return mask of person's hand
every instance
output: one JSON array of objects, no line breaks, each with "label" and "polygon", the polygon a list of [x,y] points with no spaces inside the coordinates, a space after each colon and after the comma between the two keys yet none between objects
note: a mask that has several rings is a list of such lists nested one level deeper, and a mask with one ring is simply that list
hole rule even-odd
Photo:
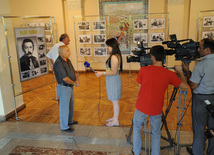
[{"label": "person's hand", "polygon": [[77,81],[75,81],[75,86],[78,87],[79,87],[79,82]]},{"label": "person's hand", "polygon": [[189,72],[189,67],[188,63],[184,62],[182,64],[183,70],[185,73]]},{"label": "person's hand", "polygon": [[175,71],[177,71],[179,73],[183,72],[182,69],[183,68],[179,65],[175,65],[174,68],[175,66]]},{"label": "person's hand", "polygon": [[95,74],[98,78],[102,75],[104,74],[101,72],[95,72]]}]

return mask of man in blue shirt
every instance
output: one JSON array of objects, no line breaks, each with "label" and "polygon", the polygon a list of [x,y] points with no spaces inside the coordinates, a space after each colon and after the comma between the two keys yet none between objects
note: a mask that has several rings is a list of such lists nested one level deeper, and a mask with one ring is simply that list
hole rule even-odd
[{"label": "man in blue shirt", "polygon": [[[207,104],[206,105],[205,100],[209,100],[214,106],[214,40],[212,39],[204,39],[200,41],[200,46],[198,49],[199,53],[202,58],[195,66],[191,75],[188,64],[184,63],[183,64],[183,69],[187,76],[187,80],[189,84],[191,89],[193,90],[192,99],[192,115],[193,137],[193,142],[192,153],[195,155],[204,155],[205,144],[205,140],[204,131],[206,129],[206,125],[209,129],[214,129],[214,119],[211,115],[206,108]],[[209,142],[207,151],[207,155],[214,155],[214,138],[209,138],[208,140]]]}]

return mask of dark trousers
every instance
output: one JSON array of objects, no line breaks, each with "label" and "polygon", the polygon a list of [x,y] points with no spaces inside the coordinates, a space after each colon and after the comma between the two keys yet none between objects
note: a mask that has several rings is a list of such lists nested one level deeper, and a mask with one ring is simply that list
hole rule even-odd
[{"label": "dark trousers", "polygon": [[[196,155],[204,155],[205,144],[205,140],[204,131],[206,128],[207,125],[209,129],[210,129],[214,128],[214,119],[211,115],[206,108],[207,104],[203,101],[208,100],[214,105],[214,95],[203,95],[193,94],[192,107],[192,116],[193,134],[193,154]],[[210,138],[209,140],[208,138],[208,144],[207,155],[214,155],[214,138]]]}]

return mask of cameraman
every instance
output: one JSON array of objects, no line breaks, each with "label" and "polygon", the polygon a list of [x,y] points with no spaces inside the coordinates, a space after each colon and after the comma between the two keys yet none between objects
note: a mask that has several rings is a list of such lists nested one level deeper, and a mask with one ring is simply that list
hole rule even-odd
[{"label": "cameraman", "polygon": [[133,119],[133,150],[132,150],[135,155],[139,155],[141,152],[141,140],[140,136],[141,136],[140,132],[144,121],[148,115],[151,122],[152,142],[152,155],[160,155],[160,149],[161,127],[161,120],[162,110],[164,102],[164,96],[168,85],[171,84],[176,87],[180,87],[184,89],[188,89],[188,86],[185,78],[181,66],[175,66],[175,71],[177,71],[181,79],[173,72],[168,70],[161,65],[164,59],[164,50],[163,46],[157,45],[159,46],[153,46],[150,51],[152,61],[153,65],[142,67],[141,68],[138,74],[137,81],[139,84],[139,88],[140,88],[135,108],[135,111]]},{"label": "cameraman", "polygon": [[[184,71],[186,74],[188,83],[193,91],[192,98],[192,115],[193,137],[193,143],[192,150],[194,155],[204,155],[205,143],[204,131],[207,125],[209,129],[214,129],[214,120],[208,112],[206,108],[207,104],[203,101],[208,100],[213,104],[214,104],[214,40],[212,39],[204,39],[200,41],[200,46],[198,49],[199,53],[202,58],[195,66],[191,75],[188,64],[184,63],[183,62],[183,67]],[[208,141],[209,143],[208,147],[207,152],[208,155],[214,155],[214,138],[210,138]]]}]

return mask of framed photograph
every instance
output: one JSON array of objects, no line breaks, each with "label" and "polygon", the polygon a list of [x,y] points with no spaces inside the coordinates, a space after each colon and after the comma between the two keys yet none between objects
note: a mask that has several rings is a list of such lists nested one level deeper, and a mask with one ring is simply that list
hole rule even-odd
[{"label": "framed photograph", "polygon": [[94,37],[93,38],[94,44],[105,44],[106,38],[106,34],[96,34],[92,36]]},{"label": "framed photograph", "polygon": [[27,23],[27,26],[30,27],[39,27],[40,24],[38,23]]},{"label": "framed photograph", "polygon": [[41,25],[40,26],[46,27],[45,28],[45,30],[50,30],[50,23],[48,22],[43,22],[39,24]]},{"label": "framed photograph", "polygon": [[150,33],[150,42],[153,43],[157,43],[165,41],[164,40],[164,38],[165,34],[163,33]]},{"label": "framed photograph", "polygon": [[107,48],[103,47],[95,47],[94,50],[94,56],[107,56]]},{"label": "framed photograph", "polygon": [[150,27],[152,29],[165,29],[165,18],[153,18],[155,19],[151,19],[151,23],[149,24],[151,24]]},{"label": "framed photograph", "polygon": [[133,36],[133,43],[141,42],[146,43],[147,43],[147,33],[134,33]]},{"label": "framed photograph", "polygon": [[[41,61],[43,61],[47,62],[46,53],[46,46],[45,41],[46,43],[45,36],[45,31],[44,27],[38,26],[40,27],[22,27],[14,28],[16,42],[17,54],[17,59],[18,59],[20,75],[21,81],[27,80],[41,75],[40,69],[41,67],[46,68],[48,67],[46,63],[41,63]],[[43,73],[43,74],[48,73],[48,71]],[[31,33],[34,32],[36,33]]]},{"label": "framed photograph", "polygon": [[90,47],[80,47],[79,50],[80,56],[92,56],[92,52]]},{"label": "framed photograph", "polygon": [[202,39],[209,38],[210,38],[214,39],[214,31],[205,31],[203,32],[202,33]]},{"label": "framed photograph", "polygon": [[93,24],[93,30],[95,31],[102,30],[106,30],[106,22],[104,21],[94,21]]},{"label": "framed photograph", "polygon": [[88,21],[82,21],[77,23],[78,27],[78,31],[90,31],[90,22]]},{"label": "framed photograph", "polygon": [[79,44],[91,44],[91,35],[79,35]]},{"label": "framed photograph", "polygon": [[148,29],[147,19],[134,19],[133,22],[133,29]]},{"label": "framed photograph", "polygon": [[45,36],[46,38],[46,43],[50,43],[48,44],[52,43],[52,39],[51,35],[47,35]]},{"label": "framed photograph", "polygon": [[206,16],[208,17],[203,17],[203,27],[214,27],[214,16]]}]

